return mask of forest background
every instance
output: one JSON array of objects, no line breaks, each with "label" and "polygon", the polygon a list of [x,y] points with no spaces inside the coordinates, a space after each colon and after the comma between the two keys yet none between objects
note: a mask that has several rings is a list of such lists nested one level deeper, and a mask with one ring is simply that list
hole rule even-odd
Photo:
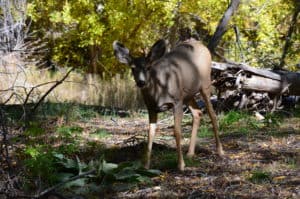
[{"label": "forest background", "polygon": [[[21,28],[27,29],[28,33],[23,39],[27,45],[25,49],[15,49],[13,57],[16,58],[15,53],[22,51],[20,56],[28,62],[28,57],[35,61],[26,66],[35,65],[35,70],[31,67],[24,78],[18,77],[20,86],[28,83],[29,87],[50,82],[62,77],[64,73],[53,73],[53,71],[65,71],[69,68],[75,68],[77,72],[70,75],[69,79],[46,98],[52,101],[73,101],[86,104],[93,104],[130,109],[137,109],[144,106],[136,89],[128,67],[118,64],[113,54],[112,45],[113,40],[119,40],[132,50],[133,55],[137,56],[147,53],[152,44],[159,38],[167,39],[171,47],[175,45],[184,34],[188,33],[200,40],[207,45],[211,39],[219,22],[230,3],[230,0],[214,0],[208,1],[198,0],[124,0],[120,1],[116,0],[107,1],[103,0],[66,0],[62,1],[48,0],[25,0],[17,2],[13,1],[2,1],[2,5],[6,6],[6,10],[13,10],[11,17],[16,24],[22,22]],[[300,53],[299,2],[295,0],[252,0],[250,1],[241,1],[238,8],[230,20],[226,32],[215,50],[218,54],[232,61],[246,63],[251,66],[263,68],[282,68],[295,71],[299,65]],[[15,83],[16,76],[12,74],[9,78],[6,73],[1,88],[5,89]],[[24,103],[17,98],[8,98],[12,94],[8,92],[0,100],[9,103]],[[50,84],[38,88],[41,93],[50,88]],[[28,102],[36,102],[38,97],[29,97]],[[8,58],[2,60],[12,61],[10,53]],[[2,12],[5,14],[5,6],[2,6]],[[12,2],[9,6],[3,2]],[[23,89],[17,93],[22,95]],[[218,56],[213,59],[218,61]],[[65,90],[69,90],[67,96]]]}]

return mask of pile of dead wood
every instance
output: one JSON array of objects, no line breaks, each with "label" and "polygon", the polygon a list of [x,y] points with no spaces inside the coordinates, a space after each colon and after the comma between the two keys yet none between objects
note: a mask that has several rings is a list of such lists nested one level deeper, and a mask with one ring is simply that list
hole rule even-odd
[{"label": "pile of dead wood", "polygon": [[262,69],[251,67],[245,64],[227,63],[223,63],[213,62],[213,84],[217,91],[217,110],[221,110],[244,109],[262,112],[267,112],[285,108],[290,108],[295,106],[299,99],[300,93],[300,72],[294,72],[279,70]]}]

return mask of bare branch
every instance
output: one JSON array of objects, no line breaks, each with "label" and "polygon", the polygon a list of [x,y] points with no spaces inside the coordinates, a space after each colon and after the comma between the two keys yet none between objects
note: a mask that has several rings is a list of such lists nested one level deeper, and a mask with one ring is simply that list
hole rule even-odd
[{"label": "bare branch", "polygon": [[60,187],[67,183],[84,177],[88,175],[92,174],[96,172],[96,169],[92,169],[92,170],[85,172],[82,173],[76,176],[70,178],[49,188],[48,188],[40,193],[32,197],[33,198],[40,198]]},{"label": "bare branch", "polygon": [[74,69],[75,68],[71,68],[65,75],[62,79],[58,81],[45,93],[35,105],[32,109],[32,112],[35,112],[38,107],[51,92],[53,90],[59,85],[63,83],[64,81]]}]

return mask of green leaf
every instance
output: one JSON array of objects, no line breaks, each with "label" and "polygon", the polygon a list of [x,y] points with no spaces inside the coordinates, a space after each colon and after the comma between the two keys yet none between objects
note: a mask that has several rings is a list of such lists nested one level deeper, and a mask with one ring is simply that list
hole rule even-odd
[{"label": "green leaf", "polygon": [[118,168],[118,165],[113,163],[108,163],[104,160],[102,164],[102,171],[107,174],[108,173],[109,173],[115,169]]},{"label": "green leaf", "polygon": [[117,181],[118,180],[131,180],[135,181],[136,178],[140,176],[140,174],[138,174],[133,170],[130,168],[124,168],[124,169],[117,173],[113,174]]},{"label": "green leaf", "polygon": [[150,183],[151,181],[151,179],[149,177],[145,176],[138,176],[137,179],[138,182],[143,183]]},{"label": "green leaf", "polygon": [[25,154],[30,155],[33,159],[37,158],[38,155],[40,155],[40,152],[37,148],[33,147],[29,147],[25,149]]},{"label": "green leaf", "polygon": [[82,171],[87,168],[88,168],[88,165],[83,162],[82,163],[77,155],[76,157],[78,169],[79,176],[81,173],[82,175]]},{"label": "green leaf", "polygon": [[64,185],[64,188],[79,187],[85,186],[88,179],[86,178],[79,178],[81,179],[77,179],[73,181],[69,182]]},{"label": "green leaf", "polygon": [[63,154],[59,153],[58,153],[54,151],[53,153],[52,151],[52,155],[56,158],[60,160],[63,160],[65,158]]},{"label": "green leaf", "polygon": [[119,164],[118,167],[118,171],[119,171],[125,168],[133,170],[136,170],[144,167],[142,166],[141,162],[137,161],[133,161],[135,162],[124,162]]},{"label": "green leaf", "polygon": [[74,174],[70,173],[58,173],[57,176],[58,181],[62,182],[65,181],[74,176]]},{"label": "green leaf", "polygon": [[63,165],[65,168],[70,169],[77,169],[78,167],[78,166],[77,162],[71,159],[67,158],[61,161],[58,162]]},{"label": "green leaf", "polygon": [[161,171],[160,170],[148,169],[148,170],[143,168],[138,170],[137,169],[137,173],[141,174],[143,176],[153,177],[157,176],[161,174]]}]

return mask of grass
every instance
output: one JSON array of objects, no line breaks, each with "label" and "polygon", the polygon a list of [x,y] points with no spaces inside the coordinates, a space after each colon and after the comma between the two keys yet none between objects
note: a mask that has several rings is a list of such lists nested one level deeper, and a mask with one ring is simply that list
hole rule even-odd
[{"label": "grass", "polygon": [[[47,97],[45,101],[53,103],[73,103],[89,105],[94,105],[106,107],[115,107],[127,110],[137,110],[144,107],[144,104],[140,93],[137,88],[131,75],[125,76],[121,78],[119,74],[107,80],[101,79],[97,74],[86,74],[76,71],[71,73],[67,80],[53,90]],[[7,104],[23,104],[24,100],[26,97],[26,92],[29,92],[31,88],[36,87],[33,91],[29,98],[28,103],[34,103],[38,101],[45,92],[59,80],[63,77],[66,71],[61,71],[53,72],[45,70],[40,70],[33,67],[25,68],[21,74],[21,75],[15,71],[17,67],[10,67],[12,71],[5,71],[8,73],[1,73],[0,78],[3,82],[0,86],[0,90],[5,90],[12,87],[16,87],[12,90],[1,92],[0,103],[5,102],[14,91],[15,94]],[[49,84],[37,87],[35,86],[46,83],[47,81]],[[16,78],[19,78],[16,84]]]},{"label": "grass", "polygon": [[[253,131],[263,127],[265,123],[257,121],[253,116],[245,112],[239,111],[231,111],[229,112],[218,116],[219,126],[219,130],[221,135],[232,134],[232,133],[236,134],[247,135]],[[200,138],[212,138],[213,136],[212,126],[210,120],[206,114],[202,119],[201,122],[198,132],[197,136]]]},{"label": "grass", "polygon": [[200,125],[197,136],[200,138],[209,138],[213,137],[213,133],[211,127],[210,127],[206,124],[202,124],[204,125]]},{"label": "grass", "polygon": [[[172,148],[165,147],[161,147],[157,146],[159,147],[154,147],[152,154],[153,154],[151,159],[152,163],[151,164],[153,168],[156,168],[164,171],[165,170],[170,170],[168,169],[175,170],[176,170],[178,161],[176,149]],[[194,158],[188,158],[184,153],[184,160],[187,167],[196,167],[200,165],[201,163],[200,161]]]},{"label": "grass", "polygon": [[271,182],[271,174],[269,172],[257,170],[253,170],[249,178],[247,179],[253,183],[258,184],[266,183]]},{"label": "grass", "polygon": [[111,133],[104,129],[98,129],[92,133],[91,136],[99,139],[110,137],[113,135]]}]

